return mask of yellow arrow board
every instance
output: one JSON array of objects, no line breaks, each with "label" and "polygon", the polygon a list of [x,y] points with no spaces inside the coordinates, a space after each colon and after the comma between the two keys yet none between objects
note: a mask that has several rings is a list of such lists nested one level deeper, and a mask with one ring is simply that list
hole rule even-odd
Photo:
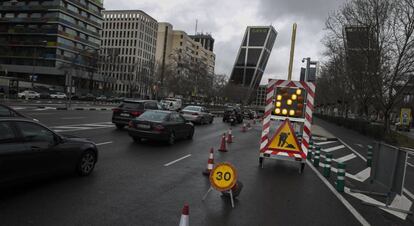
[{"label": "yellow arrow board", "polygon": [[212,170],[209,177],[212,187],[219,191],[224,191],[229,190],[236,184],[237,180],[237,172],[234,166],[229,163],[218,163]]},{"label": "yellow arrow board", "polygon": [[278,129],[277,131],[271,140],[267,148],[267,149],[272,150],[278,151],[297,152],[302,152],[301,146],[300,146],[293,129],[289,119],[286,119]]}]

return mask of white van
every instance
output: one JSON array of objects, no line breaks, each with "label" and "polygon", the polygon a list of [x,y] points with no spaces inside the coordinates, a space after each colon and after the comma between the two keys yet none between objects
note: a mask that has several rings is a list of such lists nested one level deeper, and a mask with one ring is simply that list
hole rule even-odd
[{"label": "white van", "polygon": [[173,98],[166,98],[162,100],[160,102],[164,109],[166,109],[172,111],[179,111],[182,107],[182,101],[181,99]]}]

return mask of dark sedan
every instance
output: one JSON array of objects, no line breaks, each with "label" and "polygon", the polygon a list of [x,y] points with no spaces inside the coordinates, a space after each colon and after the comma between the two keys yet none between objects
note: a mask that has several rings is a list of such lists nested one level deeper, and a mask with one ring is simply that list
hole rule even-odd
[{"label": "dark sedan", "polygon": [[0,184],[3,185],[24,181],[26,179],[31,179],[46,175],[53,174],[60,172],[76,172],[82,176],[88,175],[92,172],[97,161],[98,153],[96,145],[92,142],[81,138],[71,138],[62,136],[57,134],[41,124],[33,121],[21,118],[0,118]]},{"label": "dark sedan", "polygon": [[183,138],[192,139],[194,132],[194,125],[186,120],[178,113],[173,111],[154,110],[150,110],[145,112],[138,117],[130,121],[129,125],[128,132],[135,142],[140,142],[142,138],[147,139],[157,140],[168,141],[169,144],[173,144],[177,139]]}]

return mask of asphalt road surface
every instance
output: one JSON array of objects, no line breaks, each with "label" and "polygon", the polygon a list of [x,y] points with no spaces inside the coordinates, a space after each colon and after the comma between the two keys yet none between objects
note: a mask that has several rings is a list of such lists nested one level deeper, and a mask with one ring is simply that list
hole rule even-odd
[{"label": "asphalt road surface", "polygon": [[[375,214],[388,214],[375,212],[360,216],[358,211],[345,205],[342,199],[325,184],[314,170],[307,165],[303,174],[299,174],[297,166],[289,163],[272,161],[266,161],[263,169],[259,167],[258,154],[261,126],[257,124],[249,131],[242,133],[240,126],[233,127],[234,143],[229,146],[229,153],[214,152],[215,162],[230,162],[237,168],[240,181],[245,185],[233,208],[229,200],[216,191],[211,192],[205,201],[201,201],[203,196],[210,186],[208,178],[202,175],[202,171],[206,168],[210,147],[219,148],[221,135],[230,127],[217,117],[212,125],[197,125],[194,140],[182,140],[171,146],[155,142],[134,143],[125,131],[116,129],[110,122],[112,111],[68,111],[28,109],[22,108],[21,111],[34,117],[53,129],[61,133],[90,138],[99,145],[100,156],[94,172],[88,177],[78,177],[74,175],[63,175],[4,189],[0,195],[0,225],[178,225],[183,205],[188,202],[190,209],[190,225],[359,225],[366,219],[375,219]],[[373,225],[389,225],[388,223],[374,222]],[[409,221],[394,221],[403,224]]]}]

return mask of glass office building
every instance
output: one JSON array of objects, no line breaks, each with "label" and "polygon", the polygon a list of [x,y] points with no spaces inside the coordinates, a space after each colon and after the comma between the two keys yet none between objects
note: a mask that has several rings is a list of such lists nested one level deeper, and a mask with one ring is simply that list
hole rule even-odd
[{"label": "glass office building", "polygon": [[99,77],[97,73],[97,52],[100,48],[101,40],[100,35],[102,23],[102,14],[103,4],[101,0],[12,0],[10,1],[0,1],[0,75],[6,75],[17,79],[23,84],[32,83],[53,86],[63,88],[67,83],[67,74],[71,72],[77,90],[96,88]]},{"label": "glass office building", "polygon": [[258,88],[264,72],[274,44],[276,39],[277,33],[273,26],[249,26],[247,28],[231,74],[230,81],[233,84],[238,84],[253,90]]}]

